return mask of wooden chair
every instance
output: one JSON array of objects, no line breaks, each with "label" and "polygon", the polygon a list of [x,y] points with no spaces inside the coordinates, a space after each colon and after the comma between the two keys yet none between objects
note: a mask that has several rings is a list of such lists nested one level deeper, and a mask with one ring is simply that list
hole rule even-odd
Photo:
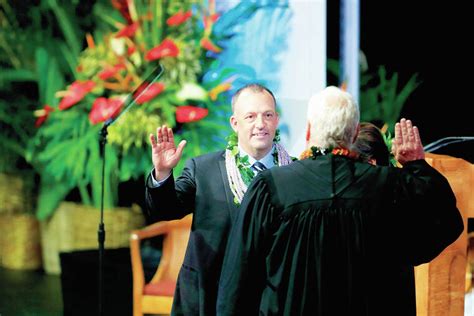
[{"label": "wooden chair", "polygon": [[[192,221],[192,214],[191,214],[179,220],[157,222],[142,229],[132,231],[130,238],[130,245],[133,280],[133,316],[141,316],[146,313],[153,314],[170,314],[172,305],[174,292],[179,271],[183,261],[189,237]],[[140,241],[163,234],[163,240],[162,255],[155,274],[149,283],[145,285],[145,278],[140,249]]]}]

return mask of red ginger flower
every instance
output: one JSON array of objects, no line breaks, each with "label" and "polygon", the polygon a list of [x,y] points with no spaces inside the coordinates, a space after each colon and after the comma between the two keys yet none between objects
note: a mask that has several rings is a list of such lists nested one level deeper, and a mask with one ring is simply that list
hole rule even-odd
[{"label": "red ginger flower", "polygon": [[38,117],[35,123],[35,127],[37,128],[41,126],[46,120],[51,112],[54,111],[54,108],[46,104],[43,108],[43,109],[35,111],[35,115],[39,116]]},{"label": "red ginger flower", "polygon": [[199,121],[208,115],[208,109],[192,106],[188,105],[186,106],[181,106],[177,107],[176,114],[176,121],[179,123],[186,123]]},{"label": "red ginger flower", "polygon": [[118,98],[112,99],[114,98],[108,99],[104,97],[98,97],[94,102],[91,110],[89,114],[89,119],[92,124],[95,124],[106,121],[117,116],[120,112],[123,105],[123,100]]},{"label": "red ginger flower", "polygon": [[84,98],[86,94],[90,92],[94,88],[95,84],[92,80],[82,81],[76,81],[71,84],[68,89],[65,93],[65,95],[60,102],[58,107],[61,111],[69,108]]},{"label": "red ginger flower", "polygon": [[168,26],[176,26],[181,24],[185,22],[192,16],[192,12],[190,11],[185,12],[179,11],[179,12],[168,18],[166,22]]},{"label": "red ginger flower", "polygon": [[121,70],[125,69],[125,65],[122,63],[121,63],[111,67],[113,66],[106,66],[98,75],[99,78],[103,80],[106,80],[112,77],[118,72]]},{"label": "red ginger flower", "polygon": [[132,45],[128,47],[127,53],[128,55],[132,55],[136,50],[136,47]]},{"label": "red ginger flower", "polygon": [[135,22],[131,24],[126,26],[119,31],[115,36],[117,38],[127,37],[130,38],[134,36],[139,26],[139,22]]},{"label": "red ginger flower", "polygon": [[130,25],[132,22],[132,20],[130,14],[128,5],[127,0],[111,0],[113,7],[120,11],[120,12],[122,15],[127,21]]},{"label": "red ginger flower", "polygon": [[147,61],[151,61],[165,57],[176,57],[179,53],[179,49],[175,43],[170,39],[164,39],[161,44],[153,48],[147,52],[145,58]]},{"label": "red ginger flower", "polygon": [[164,90],[165,86],[163,83],[154,83],[149,86],[142,94],[142,91],[147,87],[147,83],[142,83],[144,84],[140,85],[137,91],[134,96],[136,99],[136,103],[138,104],[142,104],[154,98],[158,95]]}]

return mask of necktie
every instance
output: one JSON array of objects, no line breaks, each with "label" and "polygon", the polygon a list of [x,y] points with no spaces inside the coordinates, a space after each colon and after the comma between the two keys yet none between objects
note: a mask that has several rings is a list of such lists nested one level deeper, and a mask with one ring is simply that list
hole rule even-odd
[{"label": "necktie", "polygon": [[261,170],[265,170],[267,169],[264,164],[258,161],[257,161],[252,165],[252,169],[253,169],[258,172],[263,171]]}]

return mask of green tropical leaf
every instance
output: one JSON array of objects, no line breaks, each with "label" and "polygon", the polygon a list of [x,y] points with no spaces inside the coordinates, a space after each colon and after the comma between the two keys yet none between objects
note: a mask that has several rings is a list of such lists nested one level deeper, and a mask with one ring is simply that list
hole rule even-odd
[{"label": "green tropical leaf", "polygon": [[65,197],[72,188],[72,186],[67,186],[61,182],[55,182],[43,176],[40,181],[40,186],[36,211],[36,217],[40,220],[45,220],[49,218],[54,212],[57,208],[60,202],[64,200]]}]

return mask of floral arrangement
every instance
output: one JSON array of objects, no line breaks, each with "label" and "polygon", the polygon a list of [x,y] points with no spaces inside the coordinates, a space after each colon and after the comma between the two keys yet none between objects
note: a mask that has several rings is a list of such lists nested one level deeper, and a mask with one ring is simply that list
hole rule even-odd
[{"label": "floral arrangement", "polygon": [[[36,112],[38,130],[32,142],[30,160],[41,176],[41,183],[37,214],[40,219],[48,217],[71,190],[77,188],[83,203],[99,207],[101,199],[101,156],[99,152],[98,134],[104,122],[118,117],[117,121],[108,129],[108,144],[105,148],[105,185],[104,208],[116,206],[118,202],[117,183],[148,175],[151,169],[151,156],[147,138],[160,125],[172,126],[178,143],[182,138],[189,141],[177,171],[182,168],[182,164],[187,158],[222,147],[223,141],[230,129],[227,119],[230,106],[228,93],[236,76],[233,70],[216,65],[216,57],[224,48],[230,26],[242,22],[242,18],[249,17],[257,8],[253,3],[244,2],[223,14],[216,13],[214,1],[183,0],[166,2],[139,0],[112,0],[113,12],[108,7],[101,16],[105,26],[86,36],[87,46],[78,57],[74,80],[64,89],[56,92],[54,100]],[[160,65],[165,69],[158,81],[148,83],[142,81]],[[132,93],[136,104],[123,114],[125,102]],[[139,91],[142,86],[147,86],[146,91]]]}]

